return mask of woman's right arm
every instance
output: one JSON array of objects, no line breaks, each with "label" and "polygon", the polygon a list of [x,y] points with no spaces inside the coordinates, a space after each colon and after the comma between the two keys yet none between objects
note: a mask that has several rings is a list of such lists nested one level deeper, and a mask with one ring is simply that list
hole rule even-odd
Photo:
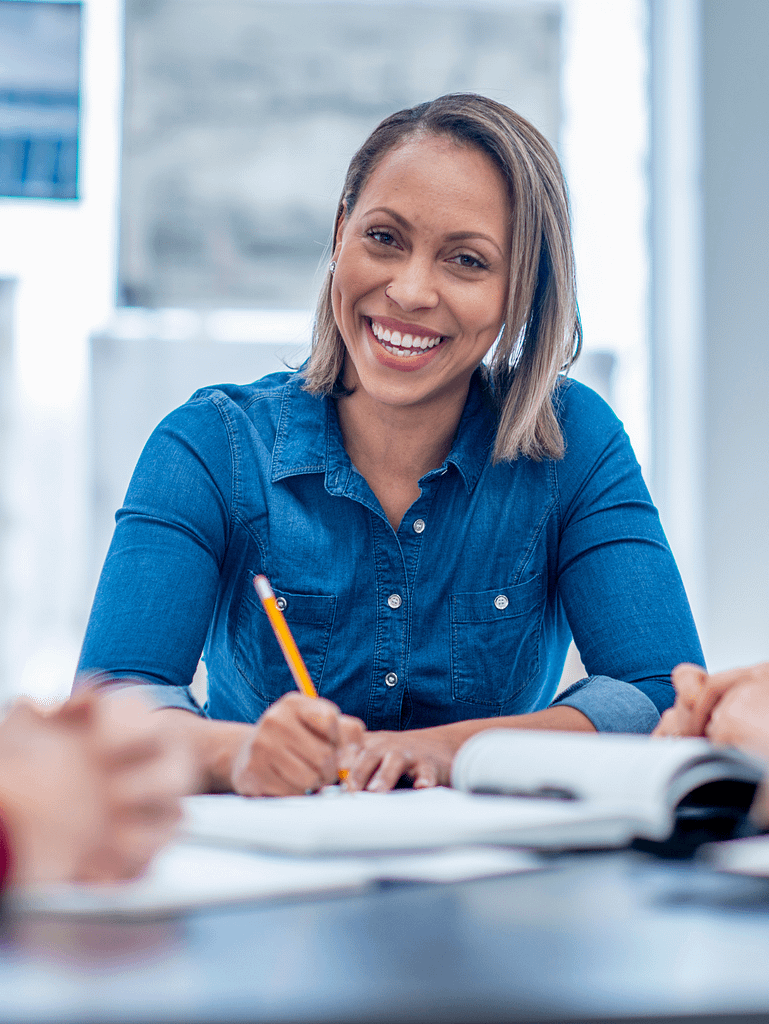
[{"label": "woman's right arm", "polygon": [[188,691],[211,621],[235,521],[236,468],[231,423],[223,403],[208,395],[191,401],[167,417],[149,439],[132,478],[96,592],[79,664],[79,677],[88,684],[113,688],[132,686],[149,698],[193,745],[204,791],[236,791],[250,795],[300,793],[335,780],[340,749],[362,734],[362,724],[344,717],[332,703],[288,694],[268,709],[256,724],[209,720]]},{"label": "woman's right arm", "polygon": [[267,709],[254,725],[205,719],[176,708],[159,710],[186,739],[195,753],[195,760],[202,773],[201,788],[203,792],[234,792],[251,796],[277,796],[306,793],[336,782],[342,765],[351,760],[360,745],[365,728],[360,720],[340,713],[336,704],[322,698],[312,699],[297,692],[286,694]]}]

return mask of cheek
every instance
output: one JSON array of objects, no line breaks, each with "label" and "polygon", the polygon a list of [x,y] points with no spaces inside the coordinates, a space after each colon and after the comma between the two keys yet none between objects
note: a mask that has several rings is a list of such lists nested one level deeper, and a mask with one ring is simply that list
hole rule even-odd
[{"label": "cheek", "polygon": [[468,334],[477,336],[479,344],[491,344],[496,338],[502,325],[504,317],[504,301],[499,299],[498,295],[485,293],[481,296],[475,297],[472,303],[465,303],[462,315]]}]

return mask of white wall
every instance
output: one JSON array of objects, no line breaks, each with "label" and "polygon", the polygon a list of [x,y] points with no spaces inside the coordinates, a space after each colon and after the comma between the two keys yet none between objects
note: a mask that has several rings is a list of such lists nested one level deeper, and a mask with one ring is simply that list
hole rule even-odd
[{"label": "white wall", "polygon": [[691,593],[709,667],[718,670],[769,658],[769,425],[765,384],[769,378],[769,322],[766,315],[769,286],[769,123],[765,110],[769,87],[769,5],[763,0],[651,0],[653,55],[654,248],[653,335],[655,418],[655,491],[667,530]]},{"label": "white wall", "polygon": [[708,656],[714,668],[769,659],[769,310],[769,116],[769,5],[763,0],[704,0],[701,15],[702,62],[703,316],[704,411],[703,526],[707,604],[704,620]]},{"label": "white wall", "polygon": [[15,279],[14,353],[12,462],[5,480],[8,519],[5,542],[11,556],[6,585],[8,615],[5,648],[0,654],[0,688],[26,691],[43,696],[65,690],[77,652],[84,595],[83,567],[87,548],[86,432],[87,340],[91,330],[106,319],[113,305],[116,207],[118,188],[121,52],[120,0],[85,0],[84,15],[80,200],[75,202],[0,199],[0,277]]}]

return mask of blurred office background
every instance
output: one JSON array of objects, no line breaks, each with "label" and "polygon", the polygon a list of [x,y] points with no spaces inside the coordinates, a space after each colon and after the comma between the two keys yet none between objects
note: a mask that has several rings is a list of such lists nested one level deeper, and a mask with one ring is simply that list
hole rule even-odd
[{"label": "blurred office background", "polygon": [[307,349],[312,308],[345,166],[361,139],[388,112],[449,90],[477,90],[498,98],[530,118],[556,146],[566,169],[572,200],[585,352],[573,373],[604,394],[624,421],[646,473],[684,576],[711,665],[718,668],[769,656],[769,432],[764,395],[769,349],[765,309],[769,278],[769,130],[764,104],[769,86],[769,6],[762,0],[99,0],[0,0],[0,697],[20,691],[53,700],[69,687],[99,567],[133,463],[154,423],[201,384],[250,379],[300,359]]}]

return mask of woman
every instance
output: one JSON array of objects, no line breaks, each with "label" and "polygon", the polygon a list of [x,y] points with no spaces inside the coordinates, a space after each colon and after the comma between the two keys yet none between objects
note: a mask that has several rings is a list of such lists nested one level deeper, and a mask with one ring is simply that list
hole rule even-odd
[{"label": "woman", "polygon": [[[196,743],[207,787],[255,794],[301,792],[333,780],[340,765],[348,767],[350,788],[389,789],[406,773],[418,787],[446,783],[452,757],[465,738],[488,726],[583,730],[650,731],[673,698],[668,674],[677,662],[703,658],[682,585],[626,436],[610,410],[591,391],[560,376],[580,349],[566,188],[554,152],[534,127],[502,105],[477,95],[453,95],[396,114],[382,122],[352,160],[338,209],[328,274],[319,301],[311,360],[298,374],[276,374],[248,386],[204,389],[160,425],[142,455],[118,521],[83,648],[81,670],[101,681],[138,674]],[[251,583],[261,571],[271,580],[324,702],[289,694],[291,681]],[[591,676],[553,700],[572,632]],[[204,640],[210,693],[204,718],[187,691]]]}]

